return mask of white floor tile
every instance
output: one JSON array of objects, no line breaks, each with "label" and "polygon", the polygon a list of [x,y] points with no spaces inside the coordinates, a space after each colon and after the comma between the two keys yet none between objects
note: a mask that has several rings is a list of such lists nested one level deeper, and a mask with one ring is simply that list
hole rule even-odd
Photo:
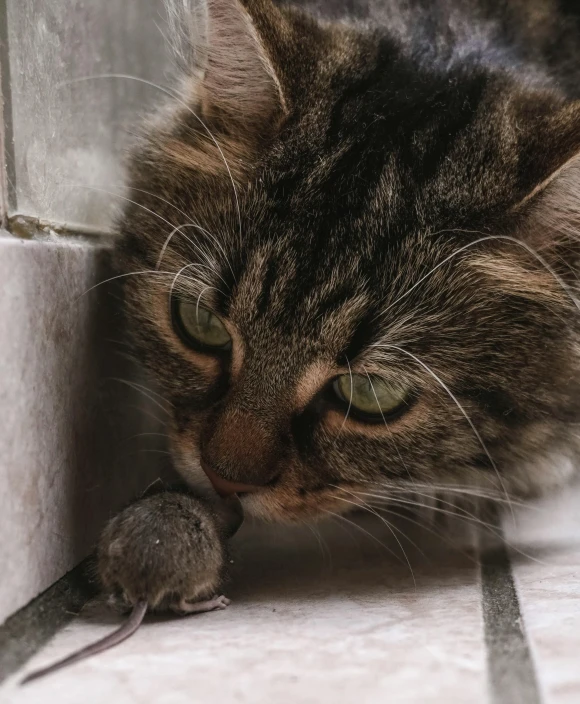
[{"label": "white floor tile", "polygon": [[[486,701],[486,673],[477,567],[470,554],[444,553],[433,540],[421,545],[427,558],[408,548],[415,584],[404,558],[395,559],[363,533],[339,526],[322,532],[322,545],[308,529],[281,533],[265,526],[257,535],[251,529],[240,539],[231,586],[225,591],[234,601],[227,611],[180,619],[149,621],[135,637],[116,649],[56,675],[18,690],[13,681],[4,694],[15,704],[55,701],[62,703],[201,702],[275,704],[403,702],[476,704]],[[32,669],[61,656],[109,631],[112,621],[101,614],[75,621],[26,667]],[[375,528],[375,534],[390,549],[396,550],[396,542]]]},{"label": "white floor tile", "polygon": [[518,548],[530,556],[529,559],[516,552],[513,557],[513,567],[528,635],[535,658],[539,682],[547,704],[577,704],[580,700],[580,493],[577,488],[539,504],[521,516],[517,530],[512,530],[512,538],[517,540]]}]

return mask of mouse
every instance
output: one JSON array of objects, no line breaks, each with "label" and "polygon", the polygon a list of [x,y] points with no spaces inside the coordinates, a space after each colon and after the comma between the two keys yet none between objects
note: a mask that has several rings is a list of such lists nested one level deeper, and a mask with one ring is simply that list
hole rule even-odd
[{"label": "mouse", "polygon": [[109,521],[101,535],[96,552],[97,573],[103,596],[111,608],[130,615],[114,632],[57,662],[28,674],[20,684],[26,684],[118,645],[136,632],[148,611],[173,611],[181,616],[225,609],[231,601],[217,591],[226,578],[228,559],[227,541],[238,530],[243,520],[243,512],[239,499],[234,495],[211,502],[205,501],[185,490],[162,490],[145,495],[130,505]]}]

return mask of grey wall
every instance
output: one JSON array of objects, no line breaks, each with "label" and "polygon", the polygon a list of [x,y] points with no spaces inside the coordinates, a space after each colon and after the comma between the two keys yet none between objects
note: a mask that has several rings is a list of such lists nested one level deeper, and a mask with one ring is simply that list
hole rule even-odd
[{"label": "grey wall", "polygon": [[122,177],[119,158],[139,115],[163,95],[151,87],[128,79],[98,78],[71,83],[77,79],[113,73],[130,75],[162,84],[167,84],[170,63],[163,34],[165,21],[162,0],[3,0],[3,60],[5,111],[11,189],[11,210],[56,221],[106,227],[115,198],[102,192],[88,190],[88,185],[118,192]]},{"label": "grey wall", "polygon": [[[90,551],[106,518],[160,474],[167,456],[163,434],[163,402],[156,398],[151,403],[135,383],[144,383],[139,371],[127,358],[119,300],[113,284],[95,286],[110,276],[112,235],[92,233],[106,231],[118,199],[88,186],[121,193],[121,153],[137,120],[158,99],[156,91],[138,82],[118,79],[98,79],[66,84],[72,79],[106,73],[125,73],[162,83],[168,82],[161,0],[0,0],[0,64],[2,95],[0,122],[0,249],[0,421],[0,622],[54,582]],[[38,226],[33,219],[68,224],[69,228]]]}]

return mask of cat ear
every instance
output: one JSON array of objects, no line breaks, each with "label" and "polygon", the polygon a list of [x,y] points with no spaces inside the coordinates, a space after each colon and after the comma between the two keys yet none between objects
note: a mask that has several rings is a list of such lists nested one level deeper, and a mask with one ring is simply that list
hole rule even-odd
[{"label": "cat ear", "polygon": [[282,15],[269,0],[209,0],[205,3],[192,0],[166,0],[175,55],[186,70],[188,98],[193,93],[196,109],[202,118],[221,123],[230,131],[240,129],[259,134],[274,128],[287,113],[287,99],[275,63],[275,56],[280,49],[279,42],[284,21]]},{"label": "cat ear", "polygon": [[538,249],[546,249],[563,244],[580,237],[580,100],[566,105],[548,114],[537,113],[529,122],[522,134],[527,146],[521,153],[519,166],[524,195],[514,210],[516,214],[522,216],[521,232],[530,245]]}]

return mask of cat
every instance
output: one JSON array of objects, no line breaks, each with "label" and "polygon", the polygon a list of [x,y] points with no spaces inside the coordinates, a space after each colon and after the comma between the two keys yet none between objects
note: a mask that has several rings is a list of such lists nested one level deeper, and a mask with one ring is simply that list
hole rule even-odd
[{"label": "cat", "polygon": [[135,351],[173,408],[169,429],[174,466],[190,486],[206,476],[221,495],[239,493],[245,512],[272,521],[302,521],[345,512],[365,503],[441,490],[495,500],[501,505],[564,485],[575,475],[579,454],[580,368],[577,281],[580,215],[580,8],[563,0],[370,0],[356,4],[280,6],[269,0],[209,0],[206,7],[168,0],[171,32],[183,76],[165,107],[145,127],[128,165],[129,204],[119,222],[118,268],[123,277],[126,314]]}]

